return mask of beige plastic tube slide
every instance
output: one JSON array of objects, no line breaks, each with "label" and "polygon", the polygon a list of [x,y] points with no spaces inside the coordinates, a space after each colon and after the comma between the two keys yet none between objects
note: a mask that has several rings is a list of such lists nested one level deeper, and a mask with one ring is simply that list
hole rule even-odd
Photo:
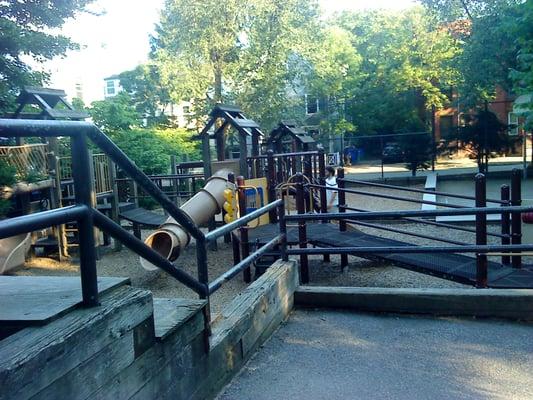
[{"label": "beige plastic tube slide", "polygon": [[[224,190],[229,187],[234,187],[234,184],[228,182],[227,177],[231,171],[225,169],[216,172],[213,176],[208,179],[204,187],[180,208],[199,226],[205,225],[211,217],[221,212],[224,201]],[[162,225],[145,240],[145,244],[170,261],[176,260],[184,249],[189,243],[191,238],[187,231],[170,216],[166,222]],[[141,257],[140,259],[142,267],[147,270],[155,270],[158,268]]]}]

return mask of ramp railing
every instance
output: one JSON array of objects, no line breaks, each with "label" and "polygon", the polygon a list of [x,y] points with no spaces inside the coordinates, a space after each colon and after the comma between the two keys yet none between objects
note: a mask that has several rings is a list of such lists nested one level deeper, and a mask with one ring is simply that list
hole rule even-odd
[{"label": "ramp railing", "polygon": [[[418,203],[427,203],[423,200],[409,199],[387,194],[366,192],[345,188],[344,170],[339,169],[339,188],[333,188],[322,185],[307,184],[322,191],[331,190],[339,192],[339,212],[311,214],[306,214],[303,177],[299,175],[296,180],[296,201],[299,214],[285,216],[285,223],[292,221],[298,222],[299,238],[299,249],[288,250],[288,255],[300,255],[302,283],[309,283],[308,256],[320,254],[327,256],[334,254],[341,254],[341,266],[347,265],[347,254],[435,253],[474,253],[476,257],[476,286],[487,287],[488,269],[487,254],[501,254],[507,261],[511,258],[513,267],[521,268],[521,252],[533,251],[533,244],[521,245],[521,228],[518,224],[522,213],[532,211],[533,207],[520,207],[520,192],[517,187],[520,183],[520,171],[513,172],[511,184],[514,195],[509,200],[509,187],[502,188],[502,200],[497,201],[502,207],[487,207],[485,178],[481,173],[476,176],[476,207],[442,205],[450,209],[424,210],[368,211],[346,206],[346,192],[397,200],[411,200]],[[347,222],[354,224],[417,237],[444,242],[452,246],[420,246],[410,245],[377,247],[365,246],[357,246],[326,248],[307,248],[306,221],[325,222],[330,220],[339,220],[339,231],[345,231]],[[369,223],[368,221],[401,220],[443,226],[443,224],[425,220],[425,218],[440,216],[456,216],[459,215],[476,215],[476,229],[470,229],[449,224],[444,224],[446,228],[465,230],[476,234],[476,243],[471,245],[449,239],[426,235],[386,226]],[[487,245],[487,215],[502,214],[502,234],[492,233],[491,235],[502,239],[502,245]]]},{"label": "ramp railing", "polygon": [[[122,243],[131,250],[197,293],[200,298],[209,300],[209,296],[221,287],[223,283],[235,276],[274,246],[281,246],[282,253],[286,254],[286,237],[283,230],[264,247],[240,261],[220,277],[209,283],[207,264],[207,244],[256,218],[277,208],[283,216],[283,204],[281,200],[269,204],[233,222],[206,235],[158,186],[153,179],[145,174],[102,132],[92,123],[75,121],[0,119],[0,137],[70,137],[72,166],[72,174],[75,192],[75,205],[31,214],[2,221],[0,225],[0,239],[74,221],[78,224],[80,271],[82,294],[82,304],[88,308],[99,304],[97,282],[95,239],[95,226]],[[88,138],[96,145],[144,191],[148,194],[196,240],[197,248],[198,274],[197,279],[162,256],[111,219],[97,210],[94,203],[94,183],[92,179],[90,155],[87,140]]]}]

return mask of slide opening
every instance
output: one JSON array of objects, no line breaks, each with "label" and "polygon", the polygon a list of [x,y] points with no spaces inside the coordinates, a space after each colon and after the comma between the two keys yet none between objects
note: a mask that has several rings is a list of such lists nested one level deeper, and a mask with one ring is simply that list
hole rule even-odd
[{"label": "slide opening", "polygon": [[[175,260],[179,254],[179,248],[174,241],[171,233],[164,231],[157,231],[151,235],[145,240],[145,244],[150,247],[159,254],[163,257],[171,261]],[[148,270],[156,270],[157,267],[145,260],[141,258],[141,263],[142,267]]]}]

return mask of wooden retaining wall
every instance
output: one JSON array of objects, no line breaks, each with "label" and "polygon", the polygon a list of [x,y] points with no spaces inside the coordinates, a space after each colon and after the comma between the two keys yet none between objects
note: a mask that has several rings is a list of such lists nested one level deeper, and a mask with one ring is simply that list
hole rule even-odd
[{"label": "wooden retaining wall", "polygon": [[28,328],[0,341],[0,400],[49,399],[199,399],[212,398],[225,385],[263,341],[267,338],[288,315],[293,306],[294,294],[298,281],[295,263],[278,261],[260,278],[252,284],[229,304],[212,326],[212,333],[207,342],[204,319],[205,301],[174,299],[153,299],[150,292],[126,286],[120,287],[102,296],[100,308],[77,309],[43,327]]}]

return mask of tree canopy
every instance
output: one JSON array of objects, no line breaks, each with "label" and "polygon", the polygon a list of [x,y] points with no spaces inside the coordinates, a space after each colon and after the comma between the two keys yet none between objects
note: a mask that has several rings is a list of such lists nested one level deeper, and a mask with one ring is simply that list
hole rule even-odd
[{"label": "tree canopy", "polygon": [[48,72],[34,70],[28,61],[28,58],[37,64],[65,54],[67,50],[79,48],[68,37],[55,33],[55,29],[62,27],[65,21],[86,10],[87,5],[95,0],[44,1],[24,0],[6,0],[0,2],[0,115],[13,108],[15,96],[24,85],[41,85],[48,79]]}]

